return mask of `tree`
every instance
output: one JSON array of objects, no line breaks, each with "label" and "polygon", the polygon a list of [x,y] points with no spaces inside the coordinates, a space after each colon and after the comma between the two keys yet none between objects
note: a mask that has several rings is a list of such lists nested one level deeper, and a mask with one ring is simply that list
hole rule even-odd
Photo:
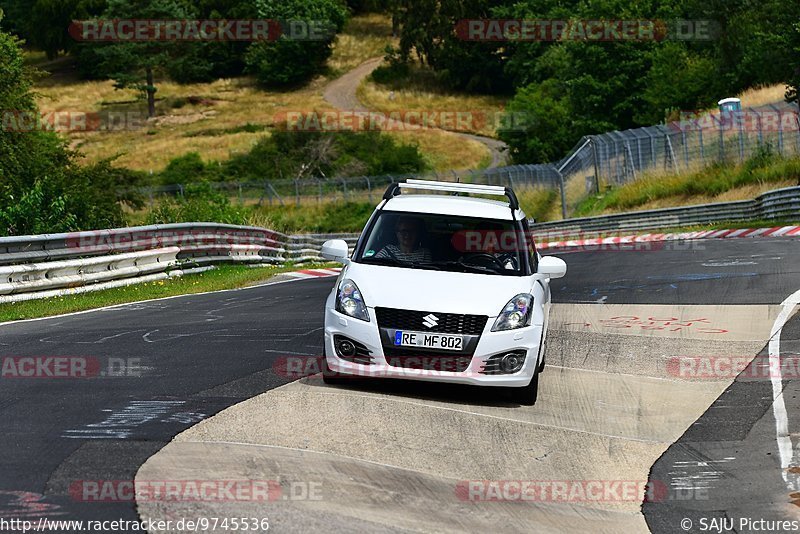
[{"label": "tree", "polygon": [[[181,52],[167,67],[169,76],[178,83],[194,83],[209,82],[216,79],[233,77],[242,75],[246,67],[245,56],[250,43],[243,41],[206,41],[194,43],[182,43]],[[242,20],[255,19],[259,16],[252,0],[200,0],[195,2],[196,14],[200,19],[213,19]]]},{"label": "tree", "polygon": [[[94,66],[93,72],[100,77],[104,75],[114,80],[116,89],[133,88],[139,91],[147,101],[149,118],[155,116],[156,75],[162,73],[180,57],[183,43],[171,41],[152,41],[139,42],[85,43],[82,61],[90,61]],[[108,6],[101,17],[108,21],[116,19],[131,20],[180,20],[194,18],[191,9],[181,0],[108,0]]]},{"label": "tree", "polygon": [[347,19],[347,11],[345,6],[337,0],[255,0],[259,17],[272,20],[285,21],[303,21],[323,26],[326,34],[323,39],[297,39],[285,34],[271,42],[256,42],[251,45],[246,56],[248,70],[256,75],[260,83],[270,86],[287,86],[309,81],[313,76],[321,72],[332,52],[331,46],[337,32],[341,31]]},{"label": "tree", "polygon": [[0,108],[3,112],[0,134],[0,235],[11,235],[104,228],[124,224],[124,219],[117,195],[121,185],[130,180],[131,173],[112,168],[108,162],[86,167],[78,166],[74,153],[67,149],[66,142],[55,134],[34,128],[24,129],[20,117],[36,117],[39,113],[31,92],[31,83],[25,67],[19,41],[7,33],[0,32]]},{"label": "tree", "polygon": [[584,132],[577,130],[570,104],[558,82],[551,79],[539,84],[535,83],[520,89],[506,107],[507,126],[498,130],[499,137],[509,145],[510,152],[515,161],[538,162],[554,161],[561,158]]},{"label": "tree", "polygon": [[787,81],[787,85],[785,97],[788,102],[793,102],[800,107],[800,23],[796,23],[791,38],[793,52],[790,60],[792,68],[791,73]]}]

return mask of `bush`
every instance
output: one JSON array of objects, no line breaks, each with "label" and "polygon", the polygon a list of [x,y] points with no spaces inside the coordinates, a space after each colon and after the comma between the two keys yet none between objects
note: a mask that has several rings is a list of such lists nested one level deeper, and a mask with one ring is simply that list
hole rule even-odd
[{"label": "bush", "polygon": [[332,177],[415,173],[426,169],[427,165],[417,145],[399,144],[390,136],[377,132],[292,132],[278,130],[268,137],[262,137],[247,153],[235,155],[230,159],[220,164],[203,162],[199,154],[189,153],[173,159],[158,177],[161,184],[188,183],[202,180],[219,181],[243,181],[262,182],[266,180],[276,180],[327,176]]},{"label": "bush", "polygon": [[410,73],[410,69],[408,61],[404,60],[395,48],[390,45],[386,47],[386,55],[384,58],[386,64],[378,67],[371,74],[371,79],[376,83],[385,85],[390,84],[407,79]]},{"label": "bush", "polygon": [[191,152],[184,155],[172,159],[164,170],[160,174],[160,181],[164,184],[175,184],[193,182],[203,178],[205,171],[205,165],[198,152]]},{"label": "bush", "polygon": [[[15,131],[12,123],[0,129],[0,235],[12,235],[105,228],[122,225],[124,221],[122,210],[117,196],[123,186],[129,185],[135,173],[112,168],[109,161],[83,168],[75,162],[75,154],[68,149],[65,141],[53,133],[38,131]],[[7,34],[0,32],[0,110],[12,110],[33,115],[39,114],[30,91],[31,84],[23,64],[22,54],[17,40]],[[133,206],[139,205],[136,196],[129,195],[124,199]]]},{"label": "bush", "polygon": [[212,222],[241,225],[246,224],[249,214],[246,209],[232,205],[227,196],[216,190],[207,182],[188,185],[183,194],[173,198],[162,199],[159,203],[148,215],[148,224],[161,224],[187,222]]}]

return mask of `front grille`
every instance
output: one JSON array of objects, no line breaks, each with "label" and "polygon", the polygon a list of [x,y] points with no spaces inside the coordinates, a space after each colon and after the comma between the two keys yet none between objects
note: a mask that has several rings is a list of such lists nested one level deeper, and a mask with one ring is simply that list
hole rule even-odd
[{"label": "front grille", "polygon": [[384,347],[383,350],[385,359],[390,366],[410,369],[455,372],[464,372],[469,366],[472,359],[472,354],[468,355],[448,353],[437,353],[436,351],[426,350],[423,352],[417,349],[410,350]]},{"label": "front grille", "polygon": [[[419,311],[377,307],[375,310],[378,324],[380,328],[390,328],[400,330],[408,330],[440,333],[470,335],[478,335],[482,333],[488,319],[488,316]],[[429,328],[425,324],[425,316],[434,315],[438,324]]]}]

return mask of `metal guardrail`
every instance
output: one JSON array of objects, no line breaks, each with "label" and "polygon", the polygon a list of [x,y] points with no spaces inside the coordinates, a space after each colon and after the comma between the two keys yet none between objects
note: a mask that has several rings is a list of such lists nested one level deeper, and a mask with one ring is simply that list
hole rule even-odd
[{"label": "metal guardrail", "polygon": [[[190,223],[147,226],[82,232],[0,238],[0,302],[18,301],[104,288],[182,275],[186,269],[196,269],[227,262],[282,264],[288,262],[300,263],[323,260],[319,255],[321,244],[330,237],[315,235],[288,235],[262,228],[208,223]],[[346,239],[352,247],[358,235],[345,234],[333,236]]]},{"label": "metal guardrail", "polygon": [[[0,302],[24,300],[104,288],[181,275],[188,269],[202,269],[214,264],[229,262],[282,264],[288,262],[300,263],[323,260],[319,254],[321,245],[328,239],[346,239],[352,250],[359,234],[322,234],[288,235],[262,228],[211,223],[184,223],[48,235],[0,237]],[[540,241],[581,233],[647,230],[699,225],[717,222],[737,222],[753,220],[800,220],[800,187],[791,187],[767,192],[752,200],[662,209],[532,224],[533,235]]]},{"label": "metal guardrail", "polygon": [[563,235],[573,233],[607,232],[658,229],[700,225],[722,222],[737,222],[763,220],[800,220],[800,187],[790,187],[767,192],[752,200],[708,204],[623,213],[532,224],[532,231],[541,239],[553,234]]}]

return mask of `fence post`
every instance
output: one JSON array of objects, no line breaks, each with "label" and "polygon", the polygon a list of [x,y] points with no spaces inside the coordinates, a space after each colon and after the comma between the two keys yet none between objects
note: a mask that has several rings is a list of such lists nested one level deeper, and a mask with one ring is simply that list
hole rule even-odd
[{"label": "fence post", "polygon": [[[596,136],[590,136],[590,142],[592,150],[592,155],[594,171],[595,186],[595,190],[596,194],[600,194],[600,183],[598,161],[598,156],[596,142]],[[562,188],[562,199],[563,197],[563,186]]]},{"label": "fence post", "polygon": [[[271,183],[268,183],[268,186],[273,195],[274,195],[282,207],[284,204],[282,197],[276,191]],[[272,202],[270,198],[270,203]]]},{"label": "fence post", "polygon": [[665,168],[668,157],[671,162],[673,169],[678,170],[677,162],[668,131],[665,131]]},{"label": "fence post", "polygon": [[371,204],[372,202],[372,191],[371,182],[368,176],[365,177],[367,183],[368,195],[368,199]]},{"label": "fence post", "polygon": [[[633,161],[633,157],[631,151],[629,142],[625,142],[624,145],[627,155],[625,159],[630,163],[631,171],[633,180],[636,180],[636,170]],[[652,138],[651,136],[651,147],[652,145]],[[624,170],[627,171],[627,169]]]},{"label": "fence post", "polygon": [[701,127],[698,122],[698,137],[701,159],[701,163],[704,167],[705,163],[704,143],[703,140],[703,131],[702,127]]},{"label": "fence post", "polygon": [[743,121],[744,117],[739,113],[737,113],[739,121],[737,120],[739,132],[739,158],[740,162],[744,161],[744,130]]},{"label": "fence post", "polygon": [[[642,170],[643,166],[642,161],[641,140],[637,137],[636,142],[637,140],[637,161],[639,170]],[[652,148],[652,143],[651,146]]]},{"label": "fence post", "polygon": [[751,112],[755,114],[758,120],[758,145],[760,148],[763,144],[763,134],[762,127],[761,114],[753,109],[751,107]]},{"label": "fence post", "polygon": [[300,204],[299,184],[299,180],[298,179],[294,179],[295,190],[296,202],[296,206],[299,206]]},{"label": "fence post", "polygon": [[560,191],[562,214],[562,218],[567,220],[566,194],[565,196],[565,182],[563,174],[558,169],[556,166],[553,166],[559,178]]},{"label": "fence post", "polygon": [[[650,138],[651,152],[651,165],[654,169],[657,165],[656,160],[656,145],[655,136],[654,136],[648,132]],[[639,170],[640,172],[644,169],[640,166]]]},{"label": "fence post", "polygon": [[689,158],[687,142],[687,138],[685,130],[682,126],[681,129],[681,133],[684,156],[684,164],[687,170],[689,166]]}]

